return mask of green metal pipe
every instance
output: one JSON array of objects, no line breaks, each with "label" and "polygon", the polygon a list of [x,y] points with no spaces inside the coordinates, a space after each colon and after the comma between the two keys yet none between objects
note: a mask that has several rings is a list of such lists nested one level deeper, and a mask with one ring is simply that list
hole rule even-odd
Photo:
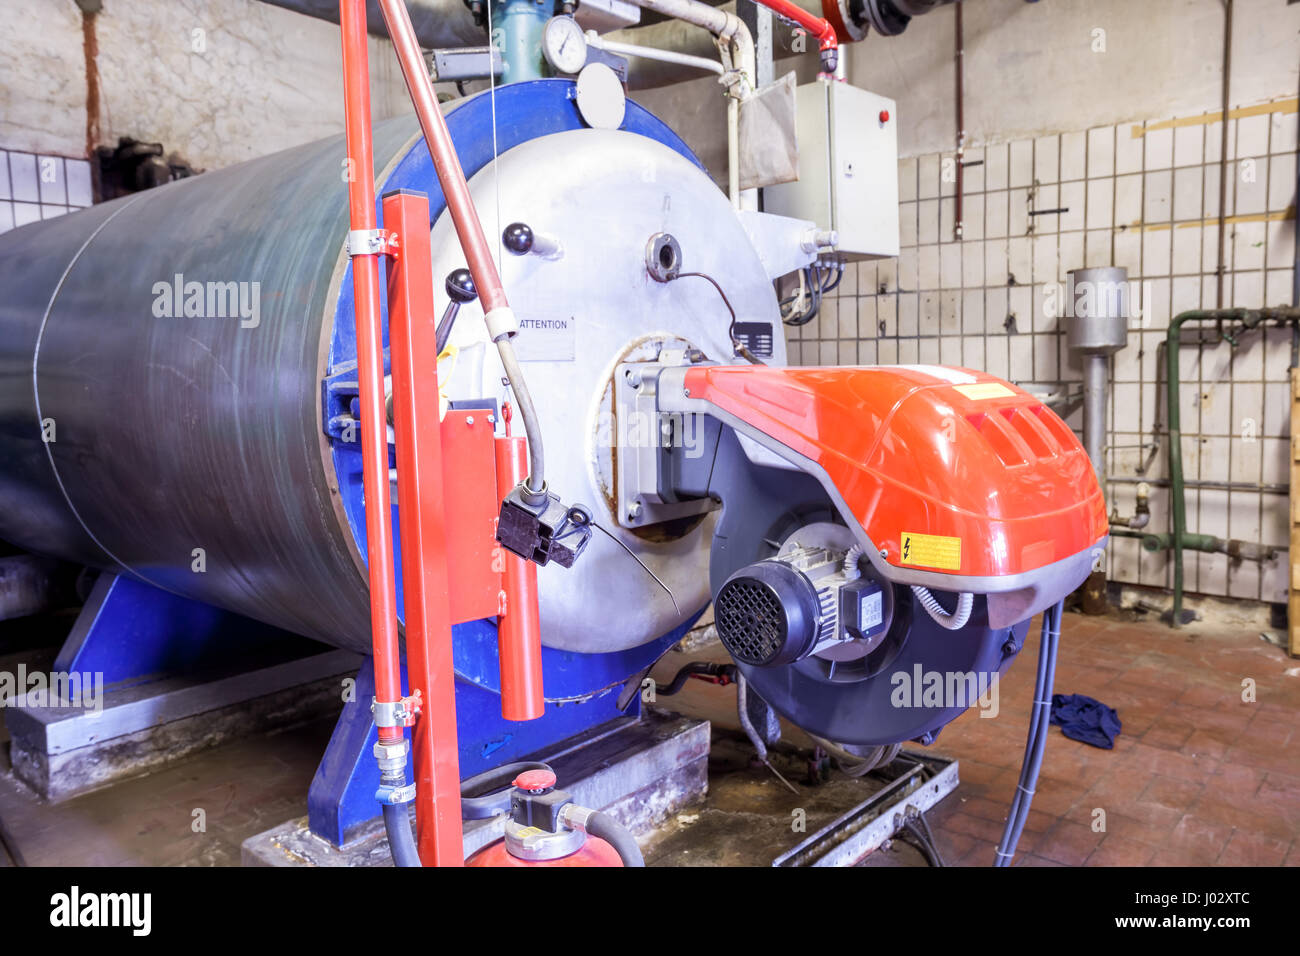
[{"label": "green metal pipe", "polygon": [[1165,551],[1175,547],[1175,541],[1180,540],[1181,550],[1191,550],[1210,553],[1221,552],[1226,553],[1223,539],[1210,535],[1184,532],[1179,540],[1171,533],[1154,533],[1141,535],[1143,550],[1150,552]]},{"label": "green metal pipe", "polygon": [[[1222,542],[1207,535],[1188,535],[1186,528],[1186,507],[1181,445],[1180,373],[1179,369],[1180,335],[1183,326],[1190,323],[1209,322],[1238,322],[1244,330],[1255,329],[1262,321],[1275,319],[1295,321],[1300,318],[1300,308],[1250,310],[1242,309],[1193,310],[1180,313],[1170,323],[1166,340],[1166,412],[1169,432],[1168,461],[1171,490],[1171,512],[1172,530],[1169,536],[1149,535],[1144,538],[1144,548],[1149,551],[1172,549],[1174,564],[1174,597],[1170,625],[1178,628],[1181,624],[1184,582],[1183,550],[1187,549],[1206,551],[1222,551]],[[1236,341],[1232,334],[1220,331],[1221,335],[1235,346]],[[1205,548],[1206,538],[1218,542],[1217,546]]]},{"label": "green metal pipe", "polygon": [[493,0],[492,14],[493,28],[492,45],[501,51],[503,63],[502,83],[511,83],[538,79],[549,75],[542,51],[542,35],[545,24],[554,12],[554,3],[549,0]]}]

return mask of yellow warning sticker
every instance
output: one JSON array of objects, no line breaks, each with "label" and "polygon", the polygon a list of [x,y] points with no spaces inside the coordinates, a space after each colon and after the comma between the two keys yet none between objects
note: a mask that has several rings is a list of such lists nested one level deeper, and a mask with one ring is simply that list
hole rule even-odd
[{"label": "yellow warning sticker", "polygon": [[987,382],[968,385],[955,385],[955,389],[964,396],[972,400],[984,400],[996,398],[1014,397],[1016,393],[1005,385],[997,382]]},{"label": "yellow warning sticker", "polygon": [[959,570],[961,566],[961,539],[957,537],[940,536],[903,532],[901,539],[901,560],[903,564],[948,570]]}]

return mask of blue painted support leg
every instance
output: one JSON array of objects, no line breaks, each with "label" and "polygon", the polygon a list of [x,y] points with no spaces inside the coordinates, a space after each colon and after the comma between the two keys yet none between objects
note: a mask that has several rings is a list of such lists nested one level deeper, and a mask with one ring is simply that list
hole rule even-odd
[{"label": "blue painted support leg", "polygon": [[[510,722],[501,717],[500,695],[458,678],[456,686],[456,701],[460,771],[463,779],[508,762],[530,756],[572,736],[617,717],[638,714],[639,697],[635,697],[625,712],[617,707],[618,688],[582,702],[547,703],[544,715],[534,721]],[[379,779],[373,751],[377,738],[370,707],[374,694],[373,662],[368,659],[357,674],[353,698],[346,703],[312,783],[308,795],[309,826],[312,832],[338,846],[345,845],[380,815],[375,795]],[[409,692],[403,660],[402,683],[404,694]],[[415,778],[408,762],[407,780]]]},{"label": "blue painted support leg", "polygon": [[[499,667],[494,621],[474,621],[453,627],[459,769],[462,780],[506,763],[547,753],[560,742],[616,718],[639,715],[640,697],[635,695],[625,711],[618,708],[617,699],[625,679],[647,667],[683,637],[699,617],[699,611],[675,630],[648,644],[622,652],[588,655],[542,648],[546,692],[556,700],[548,700],[542,718],[517,723],[503,719],[498,684]],[[308,793],[309,823],[312,832],[338,846],[344,845],[381,812],[375,797],[379,775],[372,752],[377,739],[370,707],[375,692],[372,665],[368,659],[357,675],[354,700],[347,702]],[[403,693],[408,693],[403,660]],[[409,764],[407,779],[415,779]]]},{"label": "blue painted support leg", "polygon": [[126,686],[176,676],[216,675],[269,666],[327,650],[320,643],[209,605],[175,595],[125,576],[103,573],[96,581],[91,594],[56,659],[54,670],[68,673],[101,674],[104,685]]}]

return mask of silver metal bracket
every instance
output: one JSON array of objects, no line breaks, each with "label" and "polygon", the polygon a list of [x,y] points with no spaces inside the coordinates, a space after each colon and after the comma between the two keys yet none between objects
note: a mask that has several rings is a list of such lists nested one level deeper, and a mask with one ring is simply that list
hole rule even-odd
[{"label": "silver metal bracket", "polygon": [[614,377],[615,433],[618,450],[615,479],[618,524],[630,529],[705,513],[718,508],[718,502],[708,498],[676,502],[663,500],[659,488],[660,458],[662,450],[675,447],[687,455],[697,448],[703,454],[703,416],[687,413],[661,411],[659,407],[659,374],[666,368],[693,364],[689,347],[672,348],[665,346],[661,351],[657,362],[627,363],[617,366]]},{"label": "silver metal bracket", "polygon": [[346,250],[349,257],[354,257],[360,255],[385,255],[390,253],[390,245],[389,233],[381,229],[370,229],[368,230],[350,230],[347,235],[346,244]]}]

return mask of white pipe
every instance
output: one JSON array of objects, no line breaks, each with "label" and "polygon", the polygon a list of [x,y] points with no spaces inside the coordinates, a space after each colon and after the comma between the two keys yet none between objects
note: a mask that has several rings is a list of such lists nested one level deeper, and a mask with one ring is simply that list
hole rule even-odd
[{"label": "white pipe", "polygon": [[707,30],[723,41],[729,42],[735,49],[738,69],[742,72],[747,88],[744,92],[746,96],[753,88],[756,76],[756,58],[753,40],[747,26],[734,13],[710,6],[698,0],[631,0],[635,5],[700,27]]},{"label": "white pipe", "polygon": [[627,56],[632,56],[691,67],[721,75],[725,73],[725,68],[720,62],[680,52],[641,46],[604,39],[593,30],[588,30],[586,36],[588,45],[597,49]]},{"label": "white pipe", "polygon": [[757,189],[741,190],[739,172],[739,103],[753,95],[756,78],[756,56],[752,35],[743,21],[733,13],[693,0],[631,0],[635,5],[700,27],[712,33],[717,39],[724,61],[740,73],[739,87],[728,91],[728,191],[733,207],[739,210],[757,210]]},{"label": "white pipe", "polygon": [[729,95],[727,109],[728,182],[728,194],[734,208],[739,209],[744,207],[743,199],[740,187],[739,130],[739,113],[740,101],[735,97]]}]

